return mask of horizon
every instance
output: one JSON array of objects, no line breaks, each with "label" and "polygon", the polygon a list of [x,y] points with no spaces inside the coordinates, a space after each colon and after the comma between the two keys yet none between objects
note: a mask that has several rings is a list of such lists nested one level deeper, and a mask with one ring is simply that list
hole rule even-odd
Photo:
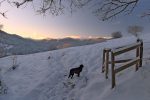
[{"label": "horizon", "polygon": [[6,31],[2,29],[2,31],[8,34],[12,35],[16,35],[26,39],[40,40],[49,40],[56,39],[56,40],[68,38],[77,39],[84,39],[82,40],[87,39],[96,39],[100,38],[104,39],[108,39],[113,38],[108,36],[108,37],[103,36],[105,37],[101,36],[97,37],[88,36],[90,37],[86,37],[72,36],[67,36],[60,38],[48,38],[50,37],[42,38],[37,38],[25,37],[18,34],[14,34],[7,32]]}]

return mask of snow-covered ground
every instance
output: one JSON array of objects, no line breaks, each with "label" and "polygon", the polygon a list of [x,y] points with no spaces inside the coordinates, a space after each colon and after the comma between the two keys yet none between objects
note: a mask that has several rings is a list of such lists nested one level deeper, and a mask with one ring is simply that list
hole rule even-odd
[{"label": "snow-covered ground", "polygon": [[[101,43],[97,44],[70,48],[52,51],[41,53],[26,55],[17,55],[17,58],[15,59],[17,66],[15,70],[12,70],[14,56],[5,57],[0,59],[0,73],[2,84],[7,90],[7,94],[0,94],[0,100],[150,100],[150,59],[150,43],[149,34],[142,36],[144,43],[144,57],[143,66],[135,73],[135,67],[131,67],[126,70],[121,72],[116,75],[116,87],[113,89],[111,89],[111,78],[109,72],[109,79],[106,80],[103,73],[101,73],[102,61],[102,50],[107,47],[112,48],[118,47],[136,42],[136,38],[132,37],[127,37],[116,39]],[[73,79],[68,79],[69,70],[74,67],[78,67],[82,63],[84,67],[80,77],[74,76]],[[120,58],[130,58],[135,56],[135,52],[128,52],[120,56]]]}]

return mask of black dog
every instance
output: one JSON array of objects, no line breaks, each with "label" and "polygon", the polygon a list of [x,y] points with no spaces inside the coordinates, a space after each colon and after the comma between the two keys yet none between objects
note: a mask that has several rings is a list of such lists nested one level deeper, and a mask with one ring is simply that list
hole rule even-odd
[{"label": "black dog", "polygon": [[81,64],[78,68],[74,68],[70,69],[69,77],[68,78],[72,77],[71,78],[72,80],[74,73],[78,75],[78,78],[80,76],[80,72],[82,72],[82,68],[85,67]]}]

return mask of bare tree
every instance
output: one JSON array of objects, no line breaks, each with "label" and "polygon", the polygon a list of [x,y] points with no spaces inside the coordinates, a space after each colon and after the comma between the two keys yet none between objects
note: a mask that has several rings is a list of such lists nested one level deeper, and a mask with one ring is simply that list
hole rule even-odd
[{"label": "bare tree", "polygon": [[124,13],[128,14],[132,13],[137,4],[140,0],[103,0],[100,4],[100,5],[95,12],[95,13],[100,19],[104,21],[114,17],[121,14],[122,13]]},{"label": "bare tree", "polygon": [[[68,1],[64,0],[41,0],[42,4],[40,6],[39,4],[39,9],[37,11],[38,13],[43,14],[45,14],[48,10],[50,14],[54,15],[58,15],[63,13],[64,9],[64,8],[68,8],[68,6],[71,10],[72,13],[72,9],[73,7],[76,8],[80,8],[82,7],[91,1],[93,0],[66,0]],[[22,2],[18,2],[18,1],[13,2],[17,7],[18,8],[26,3],[32,2],[35,0],[23,0]]]},{"label": "bare tree", "polygon": [[139,34],[138,33],[142,32],[144,28],[141,26],[133,25],[135,26],[129,26],[128,29],[128,33],[130,33],[136,37],[139,38]]},{"label": "bare tree", "polygon": [[119,31],[115,32],[114,32],[111,34],[112,38],[121,38],[122,36],[121,32]]},{"label": "bare tree", "polygon": [[[72,12],[74,8],[80,8],[84,6],[89,4],[90,2],[90,6],[92,6],[94,11],[93,11],[96,16],[98,16],[99,19],[104,21],[109,19],[114,18],[114,17],[124,13],[128,15],[129,14],[131,14],[136,7],[137,6],[138,6],[141,0],[38,0],[38,1],[42,2],[38,5],[37,9],[38,8],[37,12],[41,14],[46,14],[44,13],[48,12],[53,15],[58,15],[63,13],[65,7],[68,10],[69,7],[71,12]],[[23,5],[28,3],[36,1],[36,0],[5,0],[1,0],[0,4],[1,4],[5,1],[9,2],[7,3],[13,4],[18,8]],[[150,16],[150,12],[149,10],[142,13],[141,17]],[[5,14],[7,12],[5,11],[0,13],[3,17],[7,18]]]},{"label": "bare tree", "polygon": [[[94,11],[93,11],[96,16],[98,16],[99,19],[104,21],[112,18],[123,13],[127,14],[131,14],[135,8],[138,4],[140,0],[66,0],[68,1],[64,0],[40,0],[42,1],[42,5],[39,8],[38,12],[41,13],[46,13],[48,11],[53,15],[58,15],[62,13],[64,9],[64,8],[68,8],[68,5],[70,8],[72,13],[72,9],[75,8],[80,8],[86,5],[91,2],[91,4],[94,4]],[[23,0],[23,1],[19,3],[20,2],[14,2],[16,5],[18,9],[21,5],[22,5],[26,3],[34,1],[35,0]],[[141,15],[142,17],[149,16],[150,14],[149,10],[148,12],[146,12]]]},{"label": "bare tree", "polygon": [[4,25],[0,24],[0,30],[2,30],[3,26]]}]

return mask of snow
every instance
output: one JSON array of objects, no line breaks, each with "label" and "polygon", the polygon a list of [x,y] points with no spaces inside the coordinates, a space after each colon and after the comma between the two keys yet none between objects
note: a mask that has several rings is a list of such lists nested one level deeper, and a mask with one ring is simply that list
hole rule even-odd
[{"label": "snow", "polygon": [[[116,75],[116,87],[113,89],[111,89],[111,76],[109,72],[109,79],[105,79],[104,75],[101,71],[102,56],[102,52],[104,48],[114,48],[124,46],[130,44],[135,43],[136,38],[132,37],[126,37],[118,39],[110,40],[106,42],[96,44],[69,48],[45,52],[41,53],[37,53],[28,55],[17,55],[16,60],[17,65],[16,69],[12,70],[13,62],[13,56],[6,57],[0,59],[0,77],[2,81],[2,85],[7,89],[7,94],[0,94],[0,100],[149,100],[150,96],[150,66],[149,68],[150,62],[147,58],[150,58],[150,46],[148,42],[150,43],[149,34],[141,36],[146,43],[144,45],[144,57],[143,66],[135,73],[135,67],[131,67],[124,71],[120,72]],[[80,77],[74,76],[73,79],[68,79],[69,69],[77,67],[81,64],[85,65]],[[120,58],[126,58],[135,56],[135,52],[129,52],[120,56]]]}]

